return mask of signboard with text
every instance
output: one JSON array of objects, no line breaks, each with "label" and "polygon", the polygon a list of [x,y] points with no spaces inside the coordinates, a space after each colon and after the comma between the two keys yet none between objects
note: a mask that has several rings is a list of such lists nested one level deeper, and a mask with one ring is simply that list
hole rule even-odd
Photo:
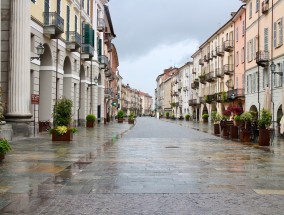
[{"label": "signboard with text", "polygon": [[32,94],[31,97],[31,103],[34,104],[39,104],[39,95],[35,94]]}]

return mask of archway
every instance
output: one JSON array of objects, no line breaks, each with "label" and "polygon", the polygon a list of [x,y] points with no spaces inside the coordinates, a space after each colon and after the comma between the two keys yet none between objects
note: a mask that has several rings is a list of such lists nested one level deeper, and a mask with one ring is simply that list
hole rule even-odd
[{"label": "archway", "polygon": [[[72,97],[72,77],[70,76],[64,76],[63,79],[63,96],[69,99],[73,98]],[[63,72],[64,70],[64,75],[67,74],[72,74],[72,68],[70,58],[67,56],[64,61]]]},{"label": "archway", "polygon": [[256,106],[254,105],[252,105],[249,110],[252,114],[255,120],[256,119],[257,121],[258,117],[258,110]]},{"label": "archway", "polygon": [[39,75],[39,93],[40,97],[39,110],[39,131],[42,131],[42,125],[46,123],[41,122],[52,121],[51,119],[53,108],[53,101],[52,94],[53,96],[52,86],[55,80],[53,79],[53,75],[54,71],[50,68],[53,66],[52,53],[50,48],[48,44],[44,44],[45,51],[41,57],[41,65]]},{"label": "archway", "polygon": [[80,126],[84,126],[85,124],[86,103],[87,87],[88,87],[86,81],[85,83],[86,78],[84,65],[81,65],[80,70],[80,80],[79,97],[79,106],[78,111],[79,109],[78,125]]},{"label": "archway", "polygon": [[281,119],[283,115],[282,109],[282,105],[281,104],[277,110],[277,123],[279,124]]},{"label": "archway", "polygon": [[[98,100],[97,101],[97,118],[99,124],[101,121],[101,117],[105,115],[104,114],[102,111],[104,110],[102,96],[102,77],[100,73],[98,75],[98,79],[97,94],[98,92],[97,96]],[[126,114],[126,109],[125,112]]]}]

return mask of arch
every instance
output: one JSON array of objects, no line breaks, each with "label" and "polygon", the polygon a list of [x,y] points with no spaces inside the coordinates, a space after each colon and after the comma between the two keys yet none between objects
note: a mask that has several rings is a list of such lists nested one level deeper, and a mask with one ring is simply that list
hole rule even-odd
[{"label": "arch", "polygon": [[253,114],[256,119],[258,118],[258,110],[256,106],[254,105],[252,105],[249,110],[251,112],[255,114]]},{"label": "arch", "polygon": [[80,78],[81,80],[85,80],[85,78],[86,80],[85,69],[83,65],[81,65],[80,70]]},{"label": "arch", "polygon": [[64,62],[63,71],[64,69],[64,74],[71,74],[72,72],[71,60],[70,59],[68,56],[66,56]]},{"label": "arch", "polygon": [[281,104],[277,110],[277,122],[279,123],[281,119],[282,115],[283,116],[282,106]]},{"label": "arch", "polygon": [[202,112],[202,116],[204,114],[208,114],[208,109],[206,105],[204,105]]},{"label": "arch", "polygon": [[217,111],[217,108],[216,103],[212,103],[211,108],[211,113],[213,111]]},{"label": "arch", "polygon": [[42,56],[41,57],[41,66],[52,66],[52,55],[51,50],[48,44],[44,43],[46,44],[43,44],[44,48],[44,52]]},{"label": "arch", "polygon": [[[72,78],[70,77],[63,77],[63,96],[69,99],[73,98],[72,97],[72,90],[71,90],[73,86],[72,83]],[[63,68],[64,74],[71,74],[72,72],[72,68],[70,59],[67,55],[67,57],[65,57]],[[73,102],[75,102],[74,100]]]}]

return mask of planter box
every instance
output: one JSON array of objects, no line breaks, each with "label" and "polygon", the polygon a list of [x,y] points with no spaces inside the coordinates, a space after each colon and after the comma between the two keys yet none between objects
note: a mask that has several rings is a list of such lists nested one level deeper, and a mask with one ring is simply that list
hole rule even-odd
[{"label": "planter box", "polygon": [[55,131],[52,132],[52,141],[72,141],[73,139],[73,135],[72,131],[68,130],[67,133],[66,133],[62,135],[60,135]]},{"label": "planter box", "polygon": [[0,162],[5,159],[5,154],[0,153]]},{"label": "planter box", "polygon": [[231,139],[238,139],[239,138],[238,131],[238,126],[230,126],[230,133]]},{"label": "planter box", "polygon": [[89,128],[93,128],[94,126],[94,121],[87,121],[86,123],[86,127]]},{"label": "planter box", "polygon": [[128,124],[134,124],[134,120],[128,120]]},{"label": "planter box", "polygon": [[220,135],[220,127],[219,122],[218,124],[214,124],[214,134],[216,135]]},{"label": "planter box", "polygon": [[259,129],[259,146],[269,146],[270,144],[270,130],[268,129]]},{"label": "planter box", "polygon": [[122,118],[118,118],[117,122],[118,120],[118,123],[123,123],[124,119]]},{"label": "planter box", "polygon": [[246,129],[241,129],[240,132],[240,141],[243,142],[251,142],[251,131]]}]

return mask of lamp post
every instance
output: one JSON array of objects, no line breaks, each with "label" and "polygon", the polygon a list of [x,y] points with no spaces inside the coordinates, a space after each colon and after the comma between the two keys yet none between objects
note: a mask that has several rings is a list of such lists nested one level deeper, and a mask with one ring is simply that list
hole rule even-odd
[{"label": "lamp post", "polygon": [[30,60],[33,61],[35,59],[40,60],[41,55],[43,55],[45,47],[44,49],[44,47],[41,42],[36,48],[36,52],[38,56],[39,57],[31,57]]}]

